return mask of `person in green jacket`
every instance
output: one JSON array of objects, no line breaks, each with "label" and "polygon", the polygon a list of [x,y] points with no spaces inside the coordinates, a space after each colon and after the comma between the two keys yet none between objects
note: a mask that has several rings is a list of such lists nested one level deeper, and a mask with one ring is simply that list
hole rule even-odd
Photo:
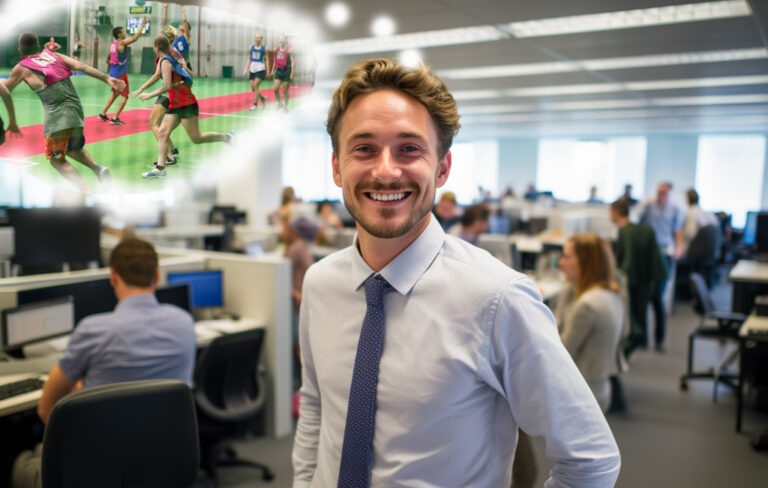
[{"label": "person in green jacket", "polygon": [[619,228],[619,232],[615,250],[617,268],[623,271],[627,279],[627,286],[629,306],[630,330],[624,349],[627,358],[638,347],[647,348],[647,308],[655,284],[662,282],[666,277],[666,271],[656,241],[654,229],[645,224],[637,224],[629,222],[629,204],[624,200],[618,200],[611,205],[610,212],[611,219]]}]

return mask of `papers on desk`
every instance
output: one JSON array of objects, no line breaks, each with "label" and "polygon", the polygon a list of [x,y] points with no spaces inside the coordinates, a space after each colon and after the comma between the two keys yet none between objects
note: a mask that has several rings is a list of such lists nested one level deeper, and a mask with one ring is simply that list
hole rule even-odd
[{"label": "papers on desk", "polygon": [[218,320],[203,320],[195,322],[195,332],[198,342],[204,342],[209,341],[221,335],[234,333],[257,328],[263,327],[263,324],[256,320],[252,319],[243,318],[239,320],[224,319]]}]

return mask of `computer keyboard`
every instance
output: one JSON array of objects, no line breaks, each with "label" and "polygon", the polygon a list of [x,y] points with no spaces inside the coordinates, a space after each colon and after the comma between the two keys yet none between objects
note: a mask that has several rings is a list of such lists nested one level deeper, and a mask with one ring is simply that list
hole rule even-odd
[{"label": "computer keyboard", "polygon": [[41,378],[28,378],[16,382],[0,385],[0,400],[3,400],[26,393],[42,389],[44,382]]}]

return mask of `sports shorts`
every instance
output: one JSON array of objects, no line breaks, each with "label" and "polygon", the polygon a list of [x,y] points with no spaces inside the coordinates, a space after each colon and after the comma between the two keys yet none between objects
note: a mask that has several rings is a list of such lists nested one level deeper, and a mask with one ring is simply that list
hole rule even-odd
[{"label": "sports shorts", "polygon": [[67,129],[50,134],[45,137],[46,155],[47,159],[63,159],[68,151],[78,150],[83,148],[85,144],[85,140],[82,127],[78,128]]}]

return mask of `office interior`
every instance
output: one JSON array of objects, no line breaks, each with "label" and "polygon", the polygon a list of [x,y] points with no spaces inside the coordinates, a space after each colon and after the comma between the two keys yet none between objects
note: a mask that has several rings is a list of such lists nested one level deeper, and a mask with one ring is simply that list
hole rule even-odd
[{"label": "office interior", "polygon": [[[315,261],[352,244],[356,229],[331,176],[331,144],[323,126],[331,94],[349,64],[373,57],[393,57],[409,64],[427,63],[444,80],[458,102],[462,126],[452,148],[453,164],[448,183],[436,193],[453,192],[461,209],[480,202],[491,208],[490,227],[477,244],[536,282],[545,301],[554,308],[564,279],[556,264],[564,243],[575,234],[589,231],[614,242],[619,230],[610,219],[609,206],[629,185],[637,204],[631,207],[630,220],[637,220],[645,202],[655,199],[657,184],[671,182],[670,203],[687,212],[686,189],[697,190],[702,208],[719,216],[718,247],[703,266],[682,256],[666,289],[668,335],[663,351],[638,349],[621,375],[627,410],[606,414],[623,456],[618,486],[764,486],[768,478],[768,358],[759,296],[768,295],[768,78],[768,2],[753,0],[508,1],[341,2],[306,0],[261,3],[249,10],[242,2],[201,2],[180,2],[189,8],[217,9],[312,34],[315,72],[312,96],[288,115],[258,121],[241,137],[237,157],[218,161],[183,183],[149,191],[83,195],[33,179],[17,165],[0,160],[0,304],[6,332],[14,313],[35,311],[35,306],[62,307],[74,318],[45,340],[7,349],[0,364],[0,378],[49,372],[66,346],[66,337],[81,316],[109,311],[115,303],[108,284],[108,255],[126,231],[155,244],[160,257],[160,299],[192,311],[200,350],[217,337],[250,329],[263,329],[262,363],[266,401],[236,444],[239,454],[269,464],[275,476],[270,482],[248,467],[227,468],[220,475],[221,486],[292,486],[290,452],[295,419],[292,407],[296,367],[292,345],[291,263],[284,257],[279,212],[284,187],[292,187],[297,198],[291,212],[318,222],[317,203],[329,200],[344,224],[310,246]],[[716,372],[720,377],[682,380],[687,370],[689,335],[701,322],[688,272],[705,269],[708,289],[717,310],[742,312],[749,317],[735,338],[695,341],[695,370]],[[33,424],[38,389],[22,399],[0,400],[0,424],[15,434],[18,423]],[[534,439],[538,486],[542,486],[550,466],[542,439]],[[4,446],[1,468],[7,470],[15,447]],[[22,18],[17,1],[2,7]],[[59,239],[46,238],[46,233],[58,228]],[[218,67],[230,61],[213,57]]]}]

